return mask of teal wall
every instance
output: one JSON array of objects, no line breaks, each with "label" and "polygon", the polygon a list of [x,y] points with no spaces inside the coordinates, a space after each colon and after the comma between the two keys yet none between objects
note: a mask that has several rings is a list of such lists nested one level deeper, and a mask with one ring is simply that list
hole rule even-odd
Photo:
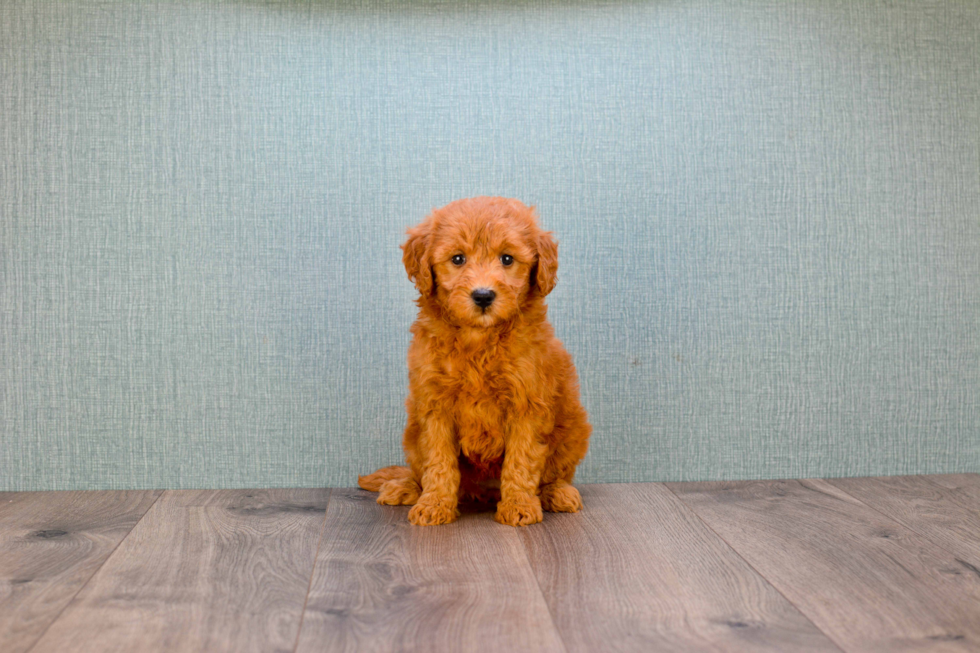
[{"label": "teal wall", "polygon": [[678,480],[980,471],[980,2],[795,0],[685,1],[337,2],[13,1],[0,2],[0,489],[352,485],[356,475],[399,460],[413,289],[400,266],[402,233],[433,207],[473,194],[506,194],[534,204],[561,241],[560,285],[549,298],[555,329],[576,358],[595,435],[580,481]]}]

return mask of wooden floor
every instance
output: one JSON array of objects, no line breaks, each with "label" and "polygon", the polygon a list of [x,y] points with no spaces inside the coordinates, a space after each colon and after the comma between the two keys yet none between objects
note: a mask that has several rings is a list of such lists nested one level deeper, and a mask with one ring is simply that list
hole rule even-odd
[{"label": "wooden floor", "polygon": [[497,525],[489,512],[467,512],[453,525],[423,528],[408,525],[406,508],[378,507],[374,495],[357,489],[0,493],[0,650],[5,653],[87,651],[877,651],[980,651],[980,475],[725,483],[597,485],[581,486],[585,510],[575,515],[546,514],[544,523],[521,529]]}]

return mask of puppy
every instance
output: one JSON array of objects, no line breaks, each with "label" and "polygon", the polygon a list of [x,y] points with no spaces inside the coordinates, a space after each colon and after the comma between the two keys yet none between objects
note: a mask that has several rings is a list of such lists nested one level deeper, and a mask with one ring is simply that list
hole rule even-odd
[{"label": "puppy", "polygon": [[457,519],[459,501],[497,501],[496,522],[519,527],[542,521],[542,511],[575,512],[583,505],[578,491],[570,484],[577,465],[586,453],[591,427],[579,398],[579,387],[574,364],[547,320],[545,298],[555,285],[558,265],[557,245],[550,232],[540,230],[534,210],[514,199],[479,197],[459,200],[432,212],[422,223],[411,229],[402,248],[404,267],[420,293],[418,318],[410,329],[414,336],[408,352],[409,384],[407,424],[402,441],[409,467],[392,466],[358,478],[361,488],[379,492],[378,504],[413,505],[408,516],[413,525],[443,525]]}]

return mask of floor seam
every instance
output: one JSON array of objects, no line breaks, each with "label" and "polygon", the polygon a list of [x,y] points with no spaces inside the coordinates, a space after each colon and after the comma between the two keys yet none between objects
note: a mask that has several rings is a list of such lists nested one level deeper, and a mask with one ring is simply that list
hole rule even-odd
[{"label": "floor seam", "polygon": [[[941,550],[952,556],[955,560],[960,561],[958,554],[949,550],[946,546],[929,535],[921,531],[901,518],[890,514],[869,504],[857,496],[836,484],[832,482],[834,479],[824,479],[839,491],[843,492],[866,507],[889,520],[894,522],[905,528],[924,539]],[[948,488],[929,482],[933,485],[942,490],[953,491]],[[953,501],[953,505],[960,505],[959,502]]]},{"label": "floor seam", "polygon": [[334,488],[327,488],[328,494],[327,505],[325,509],[312,566],[311,567],[310,576],[297,630],[296,639],[293,648],[293,653],[298,650],[305,614],[317,565],[320,549],[323,539],[329,511],[333,496]]},{"label": "floor seam", "polygon": [[523,533],[517,533],[517,535],[531,574],[535,581],[535,584],[539,591],[539,594],[548,612],[550,621],[561,645],[563,650],[567,653],[569,649],[565,641],[564,635],[559,627],[554,614],[541,585],[541,583],[531,561],[530,556],[526,542],[526,538]]},{"label": "floor seam", "polygon": [[819,632],[825,636],[830,643],[843,653],[846,651],[845,647],[829,634],[821,628],[797,605],[788,597],[765,575],[748,560],[730,543],[705,521],[697,511],[681,499],[666,482],[661,484],[680,504],[712,533],[717,537],[740,559],[769,586],[777,593]]},{"label": "floor seam", "polygon": [[169,490],[162,490],[147,508],[126,534],[117,544],[101,563],[72,596],[54,618],[29,647],[25,649],[25,653],[31,653],[57,621],[62,617],[64,613],[71,605],[77,597],[108,562],[125,541],[128,539],[145,517],[156,504]]}]

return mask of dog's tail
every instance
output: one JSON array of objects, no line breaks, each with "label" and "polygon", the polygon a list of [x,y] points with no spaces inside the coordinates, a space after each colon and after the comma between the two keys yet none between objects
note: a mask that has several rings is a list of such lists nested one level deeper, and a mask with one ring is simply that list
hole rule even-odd
[{"label": "dog's tail", "polygon": [[384,483],[390,480],[408,478],[412,476],[412,472],[410,468],[405,466],[389,466],[378,470],[374,473],[358,477],[358,485],[363,489],[374,492],[378,492]]}]

